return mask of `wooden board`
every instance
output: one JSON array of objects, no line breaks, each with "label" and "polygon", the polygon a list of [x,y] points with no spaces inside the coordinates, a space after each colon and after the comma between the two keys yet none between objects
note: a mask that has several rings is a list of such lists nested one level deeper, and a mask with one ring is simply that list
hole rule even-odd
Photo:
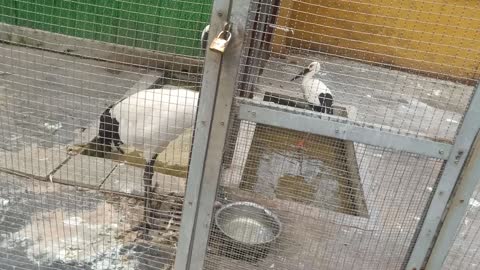
[{"label": "wooden board", "polygon": [[[275,197],[284,200],[299,202],[310,205],[314,205],[347,214],[358,216],[369,216],[363,193],[353,142],[291,130],[256,123],[255,131],[243,173],[240,188],[246,190],[262,193],[266,190],[273,190]],[[259,177],[261,161],[265,159],[272,159],[272,155],[295,155],[291,160],[299,158],[322,162],[322,171],[321,176],[327,175],[316,183],[308,183],[296,175],[285,175],[279,178],[273,183]],[[264,100],[287,106],[302,107],[300,100],[295,98],[270,93],[266,93]],[[335,106],[334,113],[339,116],[347,117],[346,108]],[[338,195],[330,196],[322,195],[323,189],[327,189],[334,185],[332,189]],[[298,148],[297,145],[301,140],[305,141],[303,149]],[[277,169],[283,171],[287,165],[283,164]],[[283,162],[289,162],[288,158]]]},{"label": "wooden board", "polygon": [[[188,170],[189,156],[191,146],[192,134],[192,129],[186,129],[183,134],[178,137],[168,145],[166,149],[158,155],[154,168],[155,172],[152,184],[156,187],[156,191],[160,193],[168,193],[172,192],[178,194],[184,194]],[[112,160],[118,165],[114,171],[109,175],[101,189],[111,191],[125,193],[135,195],[143,195],[143,181],[144,161],[140,153],[130,151],[124,148],[126,155],[107,155],[106,160]]]}]

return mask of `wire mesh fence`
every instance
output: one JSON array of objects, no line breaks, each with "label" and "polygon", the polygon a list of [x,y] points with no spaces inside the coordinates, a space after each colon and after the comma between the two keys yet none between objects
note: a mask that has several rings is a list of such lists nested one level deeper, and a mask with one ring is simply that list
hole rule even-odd
[{"label": "wire mesh fence", "polygon": [[0,226],[1,258],[1,269],[172,269],[175,257],[192,137],[205,52],[201,45],[201,33],[209,21],[213,1],[35,1],[14,1],[0,2],[0,125],[2,132],[0,146],[1,187]]},{"label": "wire mesh fence", "polygon": [[[215,228],[211,231],[210,248],[205,269],[400,269],[415,231],[442,167],[443,161],[407,153],[392,151],[386,149],[271,127],[242,122],[232,166],[223,171],[222,191],[216,198],[226,203],[244,201],[251,201],[265,207],[279,217],[282,227],[281,235],[269,249],[264,258],[257,252],[253,253],[254,245],[244,247],[237,243],[228,243],[227,237]],[[253,220],[231,221],[235,217],[217,217],[215,224],[225,231],[227,235],[240,242],[249,239],[252,243],[261,242],[265,228],[254,226],[275,227],[276,221],[263,222],[260,226],[254,222],[265,218],[251,210],[242,210]],[[240,259],[240,263],[227,258]],[[231,138],[228,143],[234,143],[235,139]]]},{"label": "wire mesh fence", "polygon": [[479,264],[478,256],[477,256],[479,247],[478,246],[479,228],[478,224],[480,220],[478,212],[478,207],[480,207],[478,188],[478,186],[469,202],[468,201],[469,206],[466,214],[463,219],[462,225],[457,232],[455,240],[451,248],[442,269],[477,269]]},{"label": "wire mesh fence", "polygon": [[[474,91],[473,86],[480,77],[479,4],[423,1],[371,1],[251,0],[242,45],[233,40],[230,49],[241,50],[240,73],[227,79],[236,80],[235,95],[206,252],[203,269],[402,269],[409,256],[430,201],[445,167],[445,160],[437,157],[343,139],[339,136],[326,136],[244,119],[238,113],[244,100],[253,100],[267,108],[275,103],[292,115],[299,114],[345,124],[403,136],[453,144]],[[0,1],[0,254],[0,269],[174,269],[192,146],[194,126],[202,80],[206,41],[200,37],[212,13],[212,0],[159,1]],[[471,206],[445,264],[444,269],[477,269],[476,251],[478,193],[470,201]],[[232,8],[229,20],[238,24],[240,13],[230,0]],[[233,35],[243,34],[234,24]]]},{"label": "wire mesh fence", "polygon": [[[198,56],[201,54],[198,36],[198,30],[202,30],[209,18],[211,7],[211,1],[185,1],[163,2],[143,0],[139,1],[123,1],[119,0],[102,2],[90,1],[61,1],[51,2],[47,1],[37,2],[15,0],[13,1],[2,1],[2,14],[0,22],[8,24],[62,34],[80,38],[100,41],[127,46],[172,53],[180,55]],[[29,36],[18,37],[18,43],[30,43],[33,37]],[[38,40],[35,42],[48,43],[48,40]],[[83,49],[93,49],[88,46]]]},{"label": "wire mesh fence", "polygon": [[406,1],[399,3],[371,1],[252,1],[247,28],[248,40],[243,48],[241,69],[236,90],[237,107],[232,112],[219,190],[215,198],[224,204],[215,211],[204,269],[403,269],[417,235],[445,164],[444,160],[402,151],[277,127],[278,121],[271,116],[272,124],[252,122],[256,111],[249,111],[253,116],[246,121],[238,111],[248,98],[256,99],[247,110],[259,105],[281,111],[274,103],[296,108],[276,117],[289,117],[288,113],[304,114],[303,110],[315,111],[318,118],[338,121],[390,133],[430,140],[453,143],[478,79],[478,43],[471,38],[477,37],[478,5],[462,5],[421,1]]},{"label": "wire mesh fence", "polygon": [[[410,1],[393,5],[371,1],[356,2],[342,1],[284,1],[277,3],[252,1],[263,7],[266,13],[275,14],[276,25],[264,23],[266,28],[275,33],[271,41],[260,39],[267,31],[255,26],[256,20],[250,28],[254,37],[267,44],[261,47],[253,43],[244,52],[244,58],[261,55],[269,55],[257,68],[260,72],[252,74],[252,66],[244,66],[241,92],[258,93],[274,92],[300,98],[304,92],[321,84],[334,96],[334,102],[357,108],[357,115],[351,120],[365,124],[375,124],[383,130],[442,140],[453,140],[459,123],[466,108],[478,75],[478,31],[477,4],[465,5],[453,5],[424,1]],[[318,68],[308,70],[307,76],[290,81],[313,62],[319,62]]]}]

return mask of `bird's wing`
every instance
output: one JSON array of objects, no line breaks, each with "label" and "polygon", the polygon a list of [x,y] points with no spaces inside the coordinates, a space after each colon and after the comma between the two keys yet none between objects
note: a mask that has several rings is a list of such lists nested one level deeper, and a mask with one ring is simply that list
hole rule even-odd
[{"label": "bird's wing", "polygon": [[172,140],[182,133],[184,129],[191,126],[195,116],[198,97],[198,92],[186,89],[181,88],[177,89],[150,89],[139,92],[127,98],[119,103],[113,108],[112,115],[116,118],[120,125],[119,130],[120,138],[125,143],[140,148],[154,148],[159,149],[165,147]]},{"label": "bird's wing", "polygon": [[318,79],[312,79],[309,84],[310,84],[309,86],[315,94],[316,97],[318,97],[318,95],[322,93],[327,94],[332,94],[330,90],[324,82]]},{"label": "bird's wing", "polygon": [[308,80],[303,80],[302,85],[304,92],[305,99],[310,103],[312,104],[319,105],[319,103],[318,99],[319,95],[323,93],[326,94],[331,94],[331,93],[327,86],[321,81],[317,79],[312,79]]}]

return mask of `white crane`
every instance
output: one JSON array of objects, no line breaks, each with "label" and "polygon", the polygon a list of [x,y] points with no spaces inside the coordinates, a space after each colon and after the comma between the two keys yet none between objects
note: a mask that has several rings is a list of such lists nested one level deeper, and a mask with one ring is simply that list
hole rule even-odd
[{"label": "white crane", "polygon": [[137,150],[142,151],[146,162],[143,176],[144,186],[144,229],[145,235],[148,235],[149,224],[148,219],[151,216],[149,211],[152,189],[152,180],[154,172],[154,164],[159,153],[165,149],[170,142],[184,132],[184,130],[192,126],[196,116],[196,110],[199,96],[199,92],[187,89],[170,87],[172,88],[150,89],[142,90],[123,99],[106,109],[101,116],[97,142],[109,147],[113,144],[117,148],[119,152],[124,153],[119,146],[123,144],[131,146]]},{"label": "white crane", "polygon": [[320,80],[314,77],[314,75],[321,71],[321,66],[319,62],[312,62],[301,72],[298,75],[291,79],[292,82],[303,75],[302,86],[304,97],[307,102],[313,105],[313,109],[318,112],[325,113],[333,115],[333,95],[329,88]]}]

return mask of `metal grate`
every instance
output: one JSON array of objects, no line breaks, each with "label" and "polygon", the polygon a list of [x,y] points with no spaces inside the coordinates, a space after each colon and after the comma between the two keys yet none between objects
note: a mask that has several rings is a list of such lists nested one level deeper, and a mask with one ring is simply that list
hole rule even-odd
[{"label": "metal grate", "polygon": [[480,195],[477,188],[469,202],[469,206],[461,226],[457,232],[455,240],[443,265],[443,269],[477,269],[480,263],[477,255],[479,249],[478,245],[479,241],[479,219]]},{"label": "metal grate", "polygon": [[[201,46],[200,36],[210,17],[212,0],[169,1],[15,1],[0,1],[0,170],[0,269],[172,269],[175,256],[192,138],[192,127],[197,109],[198,91],[201,85],[204,50]],[[144,223],[144,176],[145,158],[151,159],[156,152],[151,198],[149,222],[151,229],[147,237],[137,228]],[[112,104],[119,121],[104,120],[105,127],[111,123],[119,129],[124,154],[114,147],[102,145],[103,136],[99,132],[102,114]],[[160,94],[130,99],[145,89],[161,89]]]}]

